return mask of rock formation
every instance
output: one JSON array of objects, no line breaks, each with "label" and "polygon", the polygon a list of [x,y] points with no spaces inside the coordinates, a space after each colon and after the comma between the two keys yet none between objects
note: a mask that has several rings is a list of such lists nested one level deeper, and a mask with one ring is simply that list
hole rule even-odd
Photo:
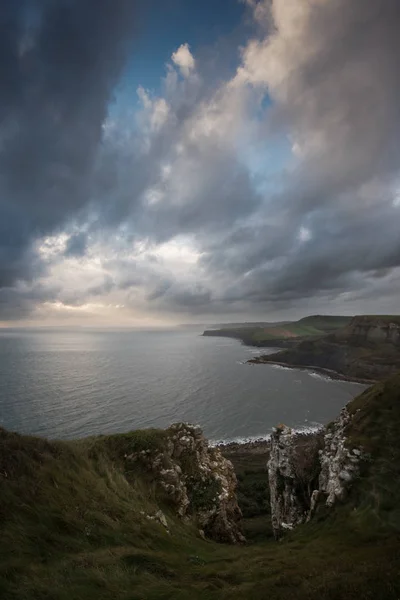
[{"label": "rock formation", "polygon": [[360,448],[349,448],[346,430],[351,421],[351,416],[345,407],[337,419],[326,428],[322,433],[305,436],[294,433],[286,426],[278,426],[271,437],[271,448],[268,469],[271,504],[271,516],[273,531],[277,539],[285,529],[292,529],[298,525],[307,521],[313,516],[319,502],[323,501],[330,507],[344,499],[350,486],[359,473],[359,464],[363,454]]},{"label": "rock formation", "polygon": [[272,526],[275,537],[279,538],[284,530],[291,529],[306,521],[312,507],[311,499],[314,485],[318,479],[319,470],[318,451],[321,445],[321,438],[320,434],[310,435],[292,433],[291,429],[281,424],[274,431],[271,437],[271,444],[270,457],[268,463],[268,474],[270,491],[271,513]]},{"label": "rock formation", "polygon": [[362,451],[357,448],[347,449],[347,443],[346,428],[350,423],[351,417],[347,409],[343,408],[338,418],[328,427],[324,437],[324,448],[320,452],[320,456],[321,470],[319,478],[319,491],[326,495],[326,505],[331,506],[338,500],[343,500],[352,482],[359,474],[359,464]]},{"label": "rock formation", "polygon": [[236,543],[245,541],[240,528],[241,511],[237,503],[236,494],[237,482],[232,463],[223,457],[219,449],[210,447],[200,428],[183,423],[178,423],[169,428],[162,448],[149,448],[124,456],[127,464],[132,461],[141,465],[151,476],[160,492],[169,502],[180,517],[185,520],[194,520],[200,530],[200,534],[221,542]]}]

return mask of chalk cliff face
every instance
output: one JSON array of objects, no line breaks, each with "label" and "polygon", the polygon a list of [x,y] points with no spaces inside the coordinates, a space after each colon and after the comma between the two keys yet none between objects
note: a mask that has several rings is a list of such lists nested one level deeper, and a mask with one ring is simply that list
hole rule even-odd
[{"label": "chalk cliff face", "polygon": [[348,448],[346,430],[351,421],[350,413],[344,408],[338,418],[320,434],[313,434],[306,436],[293,433],[285,426],[277,427],[271,438],[271,450],[268,468],[271,504],[271,519],[275,537],[279,538],[285,530],[294,528],[298,525],[311,519],[319,502],[324,502],[329,507],[344,499],[350,486],[359,473],[359,465],[362,454],[361,448]]},{"label": "chalk cliff face", "polygon": [[125,456],[128,467],[130,462],[141,465],[155,482],[159,492],[163,494],[180,517],[185,520],[193,520],[197,525],[202,535],[221,542],[238,543],[245,541],[240,525],[241,513],[236,497],[237,479],[231,462],[223,457],[219,449],[210,447],[200,428],[179,422],[168,429],[163,448],[150,448]]}]

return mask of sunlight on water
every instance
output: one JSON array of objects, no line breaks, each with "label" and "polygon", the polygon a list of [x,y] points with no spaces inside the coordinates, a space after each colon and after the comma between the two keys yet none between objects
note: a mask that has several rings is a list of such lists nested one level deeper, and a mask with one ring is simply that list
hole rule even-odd
[{"label": "sunlight on water", "polygon": [[266,438],[275,424],[281,421],[294,428],[306,428],[327,422],[336,416],[342,406],[364,388],[360,385],[331,380],[317,374],[274,366],[245,364],[251,355],[265,351],[246,347],[234,340],[200,336],[194,331],[63,331],[4,331],[0,331],[0,426],[19,431],[61,438],[70,438],[103,433],[119,432],[144,427],[163,427],[180,420],[199,423],[212,440]]}]

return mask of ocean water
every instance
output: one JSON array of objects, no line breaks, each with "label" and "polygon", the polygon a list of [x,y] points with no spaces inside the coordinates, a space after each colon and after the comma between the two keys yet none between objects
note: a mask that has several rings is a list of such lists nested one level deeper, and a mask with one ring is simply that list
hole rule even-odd
[{"label": "ocean water", "polygon": [[294,428],[312,428],[330,421],[350,399],[366,387],[353,383],[330,380],[318,374],[265,365],[250,365],[245,362],[260,350],[244,346],[232,339],[200,336],[201,331],[187,330],[139,331],[71,330],[0,330],[0,426],[20,432],[62,439],[68,439],[92,435],[127,431],[138,428],[167,426],[174,422],[183,421],[199,424],[211,440],[239,440],[266,437],[274,425],[282,422]]}]

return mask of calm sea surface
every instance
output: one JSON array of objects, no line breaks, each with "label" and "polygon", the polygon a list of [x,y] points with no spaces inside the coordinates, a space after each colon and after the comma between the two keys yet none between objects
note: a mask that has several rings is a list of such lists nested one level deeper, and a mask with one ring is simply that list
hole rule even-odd
[{"label": "calm sea surface", "polygon": [[235,340],[200,336],[200,331],[177,330],[167,331],[32,330],[28,331],[0,330],[0,426],[21,432],[67,439],[103,433],[122,432],[143,427],[164,427],[181,420],[200,424],[209,438],[216,440],[266,436],[275,424],[282,422],[297,428],[310,427],[330,421],[347,402],[365,388],[358,384],[328,380],[316,374],[263,365],[249,365],[243,363],[260,351],[243,346]]}]

